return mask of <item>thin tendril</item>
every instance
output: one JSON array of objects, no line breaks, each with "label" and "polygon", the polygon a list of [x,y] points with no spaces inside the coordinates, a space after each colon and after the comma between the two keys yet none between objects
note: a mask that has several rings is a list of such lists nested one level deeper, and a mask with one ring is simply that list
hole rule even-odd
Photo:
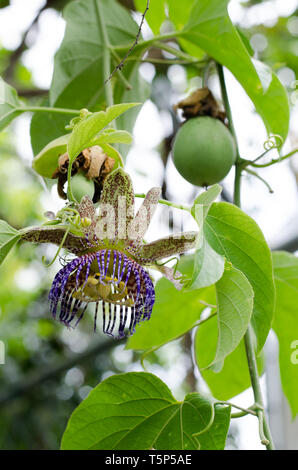
[{"label": "thin tendril", "polygon": [[176,272],[178,267],[179,259],[178,257],[173,257],[161,263],[156,262],[156,265],[159,266],[163,266],[170,262],[171,261],[175,260],[176,262],[174,268],[173,266],[174,271],[173,275],[173,279],[176,280],[186,279],[188,277],[182,273],[181,276],[175,277]]},{"label": "thin tendril", "polygon": [[280,148],[283,144],[284,140],[280,135],[276,134],[272,134],[267,141],[264,142],[263,146],[265,150],[270,150],[276,148]]},{"label": "thin tendril", "polygon": [[274,149],[278,149],[282,146],[284,141],[282,137],[281,136],[277,134],[272,134],[269,139],[264,142],[263,146],[265,150],[262,154],[260,154],[257,158],[252,161],[252,163],[255,163],[265,156],[269,152]]},{"label": "thin tendril", "polygon": [[264,179],[257,173],[250,169],[246,168],[244,168],[245,171],[250,174],[259,179],[268,189],[271,194],[274,193],[273,189],[271,187],[268,182]]},{"label": "thin tendril", "polygon": [[42,257],[42,262],[45,267],[49,267],[54,263],[58,256],[65,242],[67,236],[70,231],[70,226],[66,231],[61,242],[55,255],[51,262],[47,264],[46,261],[45,256]]}]

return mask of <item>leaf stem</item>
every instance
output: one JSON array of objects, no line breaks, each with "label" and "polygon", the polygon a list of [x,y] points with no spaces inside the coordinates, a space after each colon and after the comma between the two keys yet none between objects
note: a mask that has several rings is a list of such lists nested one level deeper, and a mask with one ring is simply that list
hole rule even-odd
[{"label": "leaf stem", "polygon": [[[164,199],[160,199],[159,198],[158,203],[162,204],[179,209],[184,210],[188,212],[191,212],[191,207],[186,206],[168,201]],[[147,194],[143,193],[137,193],[136,192],[135,197],[140,198],[145,198]]]},{"label": "leaf stem", "polygon": [[148,63],[166,65],[171,65],[175,64],[184,65],[193,65],[200,68],[204,67],[206,63],[205,61],[197,60],[196,61],[187,59],[167,59],[147,58],[137,58],[131,57],[126,59],[128,60],[126,61],[133,61],[143,63]]},{"label": "leaf stem", "polygon": [[80,110],[76,110],[63,108],[47,107],[31,106],[29,107],[23,107],[17,108],[18,111],[23,112],[43,112],[61,114],[78,115],[80,114]]},{"label": "leaf stem", "polygon": [[[183,36],[183,31],[174,31],[172,32],[156,36],[153,37],[147,40],[141,41],[136,44],[134,48],[134,52],[135,52],[139,50],[146,49],[152,46],[156,46],[157,41],[167,41],[171,40],[171,39],[175,41],[179,36]],[[120,54],[125,53],[131,46],[129,43],[128,45],[114,46],[114,50]]]},{"label": "leaf stem", "polygon": [[71,173],[73,161],[69,161],[68,169],[67,174],[67,180],[68,184],[67,189],[67,196],[69,201],[74,203],[75,204],[79,203],[77,202],[75,198],[72,191],[71,184]]},{"label": "leaf stem", "polygon": [[[206,317],[200,320],[196,323],[194,324],[193,328],[196,327],[200,326],[201,325],[210,319],[217,315],[217,311],[214,312],[210,314]],[[209,307],[212,308],[216,308],[215,306]]]},{"label": "leaf stem", "polygon": [[101,13],[101,9],[96,0],[94,2],[95,8],[100,26],[102,34],[103,46],[103,71],[105,79],[105,91],[107,106],[113,106],[113,95],[112,88],[110,80],[107,80],[110,75],[111,71],[110,66],[110,49],[111,47],[105,23]]},{"label": "leaf stem", "polygon": [[241,413],[238,413],[231,416],[234,418],[244,416],[248,414],[250,414],[256,416],[257,416],[257,414],[255,410],[255,405],[252,405],[252,406],[248,408],[244,408],[235,404],[231,403],[227,401],[218,401],[214,404],[217,405],[227,405],[237,409],[241,410]]},{"label": "leaf stem", "polygon": [[[249,325],[244,337],[245,348],[251,382],[254,396],[255,404],[257,407],[256,413],[259,421],[259,433],[262,444],[266,445],[267,450],[273,450],[274,446],[268,422],[264,412],[264,407],[258,372],[253,337],[252,327]],[[241,182],[242,160],[239,153],[239,149],[237,139],[233,122],[231,110],[227,93],[222,64],[217,64],[217,68],[219,76],[221,91],[224,104],[228,120],[229,128],[235,140],[237,156],[235,164],[236,169],[235,173],[234,188],[234,204],[239,207],[241,206],[241,201],[240,197],[241,189]]]},{"label": "leaf stem", "polygon": [[[154,42],[154,46],[171,54],[175,56],[180,58],[180,59],[188,61],[188,63],[193,63],[194,65],[198,63],[198,59],[195,59],[186,53],[167,44],[159,41]],[[206,63],[206,61],[203,62]]]},{"label": "leaf stem", "polygon": [[258,168],[263,168],[268,167],[275,164],[285,160],[289,158],[298,152],[298,149],[294,149],[294,150],[283,156],[275,159],[272,159],[270,162],[262,164],[258,164],[255,162],[259,159],[257,159],[254,161],[245,160],[245,164],[248,166],[252,166]]}]

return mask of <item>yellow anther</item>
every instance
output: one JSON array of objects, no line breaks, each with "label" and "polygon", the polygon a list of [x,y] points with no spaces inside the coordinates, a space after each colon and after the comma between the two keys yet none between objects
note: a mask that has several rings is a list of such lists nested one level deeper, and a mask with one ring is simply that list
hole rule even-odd
[{"label": "yellow anther", "polygon": [[88,217],[83,217],[81,220],[81,224],[83,227],[87,227],[91,225],[92,222],[90,218]]}]

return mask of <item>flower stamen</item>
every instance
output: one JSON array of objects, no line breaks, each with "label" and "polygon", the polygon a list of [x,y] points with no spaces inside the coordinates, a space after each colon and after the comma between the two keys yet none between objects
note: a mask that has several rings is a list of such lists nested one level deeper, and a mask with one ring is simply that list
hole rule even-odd
[{"label": "flower stamen", "polygon": [[134,260],[118,250],[110,248],[83,255],[73,260],[61,269],[56,275],[49,295],[51,312],[55,318],[60,305],[59,320],[70,327],[72,322],[77,316],[76,326],[83,316],[89,303],[95,302],[94,331],[96,328],[99,301],[102,305],[103,325],[103,332],[111,336],[117,328],[119,337],[124,336],[127,326],[130,334],[134,332],[136,326],[139,322],[150,318],[155,298],[153,283],[145,269]]}]

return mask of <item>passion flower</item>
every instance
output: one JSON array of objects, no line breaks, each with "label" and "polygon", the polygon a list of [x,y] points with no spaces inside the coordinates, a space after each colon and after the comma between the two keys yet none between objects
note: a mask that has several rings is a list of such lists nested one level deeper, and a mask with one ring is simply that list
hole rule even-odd
[{"label": "passion flower", "polygon": [[147,194],[138,212],[134,216],[134,194],[131,180],[128,174],[119,168],[108,175],[104,182],[103,189],[101,194],[98,215],[90,197],[84,196],[77,208],[81,223],[71,226],[44,226],[27,230],[23,235],[23,239],[37,243],[51,242],[64,247],[77,256],[59,270],[55,277],[49,294],[50,308],[53,317],[69,327],[77,325],[83,317],[89,303],[95,303],[94,330],[96,326],[99,306],[101,306],[103,333],[122,338],[126,332],[131,335],[135,330],[136,325],[142,321],[150,319],[155,300],[154,284],[146,269],[152,267],[157,269],[175,284],[178,289],[182,287],[178,273],[172,268],[161,266],[156,262],[164,258],[187,251],[195,246],[197,233],[193,232],[178,234],[157,240],[151,243],[144,243],[143,239],[158,203],[161,188],[152,188]]}]

